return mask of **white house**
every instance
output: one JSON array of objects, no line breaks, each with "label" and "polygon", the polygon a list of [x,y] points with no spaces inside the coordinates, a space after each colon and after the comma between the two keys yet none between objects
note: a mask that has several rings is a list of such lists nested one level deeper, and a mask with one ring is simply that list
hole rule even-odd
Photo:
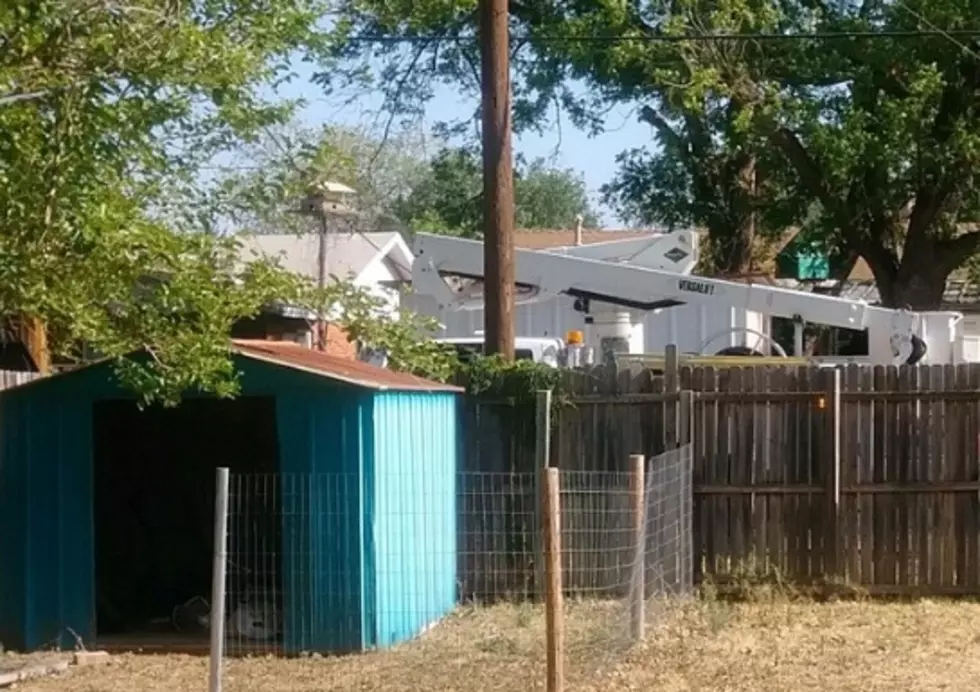
[{"label": "white house", "polygon": [[[395,285],[411,281],[412,252],[400,234],[392,232],[346,233],[328,233],[325,260],[326,275],[343,279],[351,279],[355,285],[362,286],[385,301],[388,310],[396,314],[400,305],[400,294]],[[313,233],[299,235],[290,233],[241,236],[244,258],[276,258],[284,269],[306,276],[315,281],[319,274],[319,234]],[[275,324],[270,326],[268,317],[260,324],[239,326],[237,336],[256,338],[277,338],[296,341],[312,347],[312,330],[308,315],[304,311],[282,306],[275,309]],[[328,326],[327,350],[338,355],[351,356],[354,348],[339,329]],[[252,332],[245,334],[250,327]]]}]

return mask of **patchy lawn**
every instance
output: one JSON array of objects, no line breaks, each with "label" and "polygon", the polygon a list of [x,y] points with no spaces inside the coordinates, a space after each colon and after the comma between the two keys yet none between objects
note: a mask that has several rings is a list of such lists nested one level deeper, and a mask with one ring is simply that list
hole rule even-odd
[{"label": "patchy lawn", "polygon": [[[646,644],[628,651],[624,645],[628,624],[620,607],[574,604],[568,605],[568,690],[614,692],[619,690],[792,691],[821,688],[837,692],[953,690],[967,692],[980,689],[980,604],[964,601],[922,601],[906,604],[866,602],[813,603],[772,600],[767,602],[728,604],[715,601],[693,603],[662,618],[659,626],[651,616]],[[448,691],[484,692],[544,689],[543,614],[529,606],[501,606],[479,610],[465,608],[418,639],[393,651],[345,657],[284,660],[261,658],[227,661],[224,689],[229,692],[319,692],[327,690]],[[114,657],[109,665],[73,669],[58,677],[19,685],[18,690],[77,692],[206,690],[207,660],[199,657],[127,655]]]}]

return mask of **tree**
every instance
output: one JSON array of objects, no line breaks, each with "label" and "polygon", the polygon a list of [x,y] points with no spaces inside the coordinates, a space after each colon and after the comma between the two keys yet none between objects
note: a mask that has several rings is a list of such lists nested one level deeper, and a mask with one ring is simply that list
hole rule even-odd
[{"label": "tree", "polygon": [[[803,214],[797,198],[790,194],[779,162],[774,162],[764,138],[748,136],[737,128],[744,115],[743,107],[728,98],[710,94],[695,102],[688,98],[693,75],[677,45],[647,40],[662,34],[671,16],[610,1],[552,4],[514,2],[510,5],[516,39],[512,59],[514,78],[514,126],[517,131],[545,128],[556,106],[576,124],[598,132],[609,104],[641,102],[641,119],[651,125],[660,154],[641,146],[621,156],[621,173],[603,189],[603,197],[627,222],[707,227],[715,270],[739,272],[750,268],[758,242],[778,235]],[[392,110],[413,112],[418,100],[431,94],[431,84],[439,80],[477,87],[479,59],[474,36],[474,3],[395,5],[378,0],[340,5],[345,19],[338,36],[339,54],[351,69],[335,71],[321,80],[329,86],[346,77],[360,79],[368,52],[363,43],[350,39],[359,34],[454,36],[460,41],[415,42],[409,52],[390,45],[370,50],[387,57],[385,87],[388,105]],[[585,81],[586,97],[572,90],[572,81]],[[603,36],[636,37],[637,41],[601,41]]]},{"label": "tree", "polygon": [[409,193],[426,172],[424,138],[412,129],[376,138],[368,129],[330,125],[309,128],[293,121],[267,130],[255,141],[240,148],[231,164],[224,168],[217,184],[222,204],[224,223],[229,230],[262,233],[308,232],[315,229],[309,218],[296,214],[301,198],[316,184],[331,181],[345,184],[356,191],[356,205],[361,215],[357,222],[358,229],[384,229],[399,223],[392,211],[401,197]]},{"label": "tree", "polygon": [[[350,232],[373,229],[390,218],[393,196],[409,188],[423,162],[416,154],[419,140],[403,133],[380,142],[359,130],[333,127],[305,128],[292,122],[268,129],[252,145],[241,148],[233,163],[217,181],[220,203],[218,208],[231,232],[276,233],[302,233],[317,229],[318,221],[297,213],[300,200],[313,185],[328,181],[343,182],[358,191],[358,207],[364,214],[351,221]],[[291,292],[289,301],[296,307],[304,307],[335,322],[362,350],[384,352],[389,368],[440,380],[447,380],[457,367],[454,350],[429,338],[437,329],[437,320],[402,309],[393,315],[386,309],[385,300],[365,287],[356,285],[347,277],[332,276],[322,291],[307,286]]]},{"label": "tree", "polygon": [[[980,161],[980,130],[976,127],[980,97],[980,61],[975,40],[965,43],[934,28],[951,30],[972,25],[976,7],[964,0],[937,3],[912,2],[892,3],[766,3],[768,28],[791,26],[795,31],[838,32],[896,32],[896,36],[861,40],[799,41],[774,48],[746,42],[739,60],[723,60],[701,45],[686,48],[686,64],[706,91],[721,93],[746,105],[743,130],[765,138],[779,152],[800,184],[799,191],[818,206],[819,213],[811,232],[828,246],[864,258],[872,269],[884,305],[938,309],[949,274],[969,262],[980,246],[980,232],[969,230],[980,204],[974,171]],[[730,7],[726,18],[732,31],[741,32],[757,13],[743,5]],[[933,33],[914,35],[924,27]]]},{"label": "tree", "polygon": [[[975,220],[977,187],[973,180],[977,151],[977,46],[936,30],[970,28],[976,10],[968,0],[833,3],[792,0],[684,0],[656,6],[602,0],[590,3],[511,2],[515,40],[515,128],[539,126],[551,106],[560,105],[580,124],[597,126],[601,106],[613,102],[640,102],[644,118],[655,125],[661,156],[626,155],[623,172],[607,190],[607,200],[644,219],[700,222],[733,253],[718,264],[738,268],[746,263],[745,229],[776,231],[784,221],[803,221],[808,238],[844,255],[864,257],[871,266],[885,305],[936,308],[947,276],[975,254],[980,236],[961,230]],[[340,5],[346,20],[338,34],[338,56],[355,62],[366,55],[364,43],[348,39],[362,32],[402,36],[452,36],[451,42],[414,41],[409,51],[390,43],[379,50],[387,59],[387,97],[391,109],[409,110],[414,102],[408,95],[426,96],[437,79],[471,85],[475,83],[474,3],[405,5],[362,0]],[[754,34],[846,32],[852,37],[753,41]],[[589,98],[576,97],[569,87],[573,79],[587,83]],[[873,31],[898,32],[894,37],[862,37]]]},{"label": "tree", "polygon": [[765,247],[780,238],[786,228],[800,221],[804,206],[785,181],[785,165],[773,155],[771,147],[760,146],[758,141],[738,135],[737,125],[740,109],[718,99],[709,105],[707,98],[702,114],[690,109],[677,109],[671,118],[647,105],[641,109],[641,118],[655,128],[658,152],[645,147],[631,149],[618,155],[619,170],[614,179],[602,187],[602,198],[623,220],[633,224],[705,228],[708,233],[707,254],[701,268],[705,272],[741,275],[757,269],[766,255]]},{"label": "tree", "polygon": [[262,100],[259,91],[288,76],[284,60],[300,51],[315,58],[325,47],[317,26],[327,7],[318,0],[244,0],[169,2],[154,0],[39,0],[29,3],[6,3],[0,11],[0,188],[0,316],[30,316],[46,325],[53,350],[70,356],[80,341],[117,360],[140,348],[148,354],[147,361],[119,360],[121,374],[147,398],[174,401],[183,390],[198,389],[230,395],[236,387],[228,346],[230,326],[274,299],[292,299],[305,289],[292,278],[264,262],[241,263],[234,241],[208,234],[209,202],[202,194],[197,177],[215,156],[288,116],[291,104]]},{"label": "tree", "polygon": [[[428,169],[407,195],[393,206],[392,213],[411,229],[432,232],[459,234],[469,238],[482,236],[482,202],[483,196],[482,165],[476,152],[465,148],[445,148],[430,161]],[[565,228],[571,226],[580,214],[583,218],[583,224],[588,227],[598,227],[598,219],[591,207],[584,181],[571,170],[551,167],[542,158],[525,165],[519,159],[515,177],[515,209],[517,226],[525,228]]]}]

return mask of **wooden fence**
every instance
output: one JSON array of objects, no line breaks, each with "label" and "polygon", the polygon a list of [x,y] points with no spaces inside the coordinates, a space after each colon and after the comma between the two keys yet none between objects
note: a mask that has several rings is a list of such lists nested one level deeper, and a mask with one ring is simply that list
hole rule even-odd
[{"label": "wooden fence", "polygon": [[0,390],[20,385],[40,377],[38,373],[4,370],[0,370]]},{"label": "wooden fence", "polygon": [[[956,366],[740,368],[686,367],[662,375],[644,370],[617,371],[603,366],[586,373],[567,373],[570,399],[557,409],[552,431],[551,464],[566,470],[592,473],[593,483],[606,483],[616,495],[632,452],[652,456],[688,440],[693,444],[693,523],[695,562],[702,575],[723,579],[748,565],[798,581],[844,580],[879,594],[980,594],[980,363]],[[464,477],[480,477],[484,501],[479,510],[465,504],[461,522],[461,572],[465,591],[477,598],[534,589],[534,418],[503,403],[469,403],[464,423],[466,442]],[[566,525],[589,525],[594,530],[565,537],[566,548],[580,556],[569,590],[592,591],[622,579],[618,526],[627,520],[605,498],[603,507],[577,501],[563,506]],[[691,411],[682,411],[680,390],[693,391]],[[480,545],[491,530],[501,536],[492,551]],[[508,497],[506,510],[483,506]],[[496,575],[491,582],[477,583],[487,574]]]}]

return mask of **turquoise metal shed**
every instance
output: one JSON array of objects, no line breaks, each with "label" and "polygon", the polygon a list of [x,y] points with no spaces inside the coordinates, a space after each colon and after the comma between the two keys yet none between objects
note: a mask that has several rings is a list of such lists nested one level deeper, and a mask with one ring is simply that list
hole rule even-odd
[{"label": "turquoise metal shed", "polygon": [[[277,477],[305,483],[304,511],[291,511],[286,481],[279,484],[283,549],[281,560],[283,649],[289,652],[311,651],[330,652],[385,647],[413,637],[456,606],[456,492],[459,389],[282,343],[235,341],[235,361],[242,374],[242,398],[262,397],[271,402],[278,450]],[[116,383],[108,364],[95,365],[0,392],[0,643],[12,650],[32,650],[55,643],[73,645],[75,633],[87,643],[97,642],[94,422],[96,406],[128,396]],[[341,504],[335,492],[339,484],[346,490]]]}]

